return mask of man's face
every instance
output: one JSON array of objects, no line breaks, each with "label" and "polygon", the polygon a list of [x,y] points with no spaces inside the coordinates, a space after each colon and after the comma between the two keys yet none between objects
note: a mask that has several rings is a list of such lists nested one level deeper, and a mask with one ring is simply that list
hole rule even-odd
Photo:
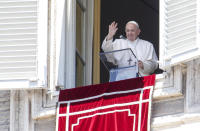
[{"label": "man's face", "polygon": [[129,22],[126,26],[125,30],[127,39],[131,41],[134,41],[140,33],[140,29],[134,24],[130,23]]}]

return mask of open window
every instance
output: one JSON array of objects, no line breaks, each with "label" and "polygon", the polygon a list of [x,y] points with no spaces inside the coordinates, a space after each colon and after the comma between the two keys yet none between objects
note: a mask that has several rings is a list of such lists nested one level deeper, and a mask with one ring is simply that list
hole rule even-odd
[{"label": "open window", "polygon": [[86,66],[85,58],[85,36],[86,36],[84,32],[85,28],[85,10],[86,8],[84,3],[79,1],[77,1],[76,4],[76,87],[85,85],[85,64]]},{"label": "open window", "polygon": [[[125,26],[128,21],[134,20],[138,22],[140,26],[141,32],[139,36],[140,38],[151,42],[154,46],[157,55],[159,58],[159,0],[129,0],[119,1],[113,0],[105,1],[107,0],[102,0],[101,3],[101,42],[104,42],[103,41],[106,36],[108,32],[108,28],[109,24],[111,24],[112,21],[116,21],[118,24],[118,30],[115,36],[118,39],[122,34],[125,38]],[[101,83],[107,82],[109,74],[108,73],[104,67],[102,63],[101,66]]]},{"label": "open window", "polygon": [[[117,39],[121,35],[125,36],[124,29],[126,22],[130,20],[136,20],[140,25],[141,29],[141,33],[140,38],[147,40],[153,43],[158,57],[159,57],[159,67],[164,70],[168,69],[176,65],[192,59],[200,55],[199,32],[199,20],[200,20],[198,12],[199,12],[199,4],[198,0],[163,0],[161,1],[157,0],[151,1],[147,0],[131,1],[127,0],[118,2],[110,0],[109,2],[105,1],[101,2],[102,6],[101,17],[101,43],[107,34],[108,30],[108,26],[112,21],[116,21],[118,24],[118,31],[116,35]],[[105,76],[107,76],[104,71],[101,75],[101,82],[105,82]],[[101,70],[105,70],[103,66],[101,66]],[[115,6],[111,5],[115,2]]]},{"label": "open window", "polygon": [[[57,1],[56,6],[56,14],[55,19],[56,26],[54,26],[55,30],[56,30],[55,34],[52,34],[52,37],[55,36],[55,50],[56,54],[52,54],[52,62],[55,58],[55,72],[57,73],[52,72],[52,80],[55,79],[55,86],[60,87],[69,88],[73,88],[78,86],[82,86],[91,84],[92,78],[92,57],[93,23],[93,1],[90,2],[86,0],[74,0],[73,2],[69,1],[61,0],[63,1]],[[54,87],[52,83],[52,91]]]}]

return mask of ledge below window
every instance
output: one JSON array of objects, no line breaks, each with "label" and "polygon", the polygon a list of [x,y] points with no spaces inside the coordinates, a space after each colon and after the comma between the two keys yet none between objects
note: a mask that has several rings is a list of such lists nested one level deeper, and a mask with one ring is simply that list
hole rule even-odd
[{"label": "ledge below window", "polygon": [[47,87],[45,83],[45,82],[38,80],[34,81],[28,80],[2,80],[4,81],[0,81],[0,90],[15,90],[19,89],[17,90],[26,89],[43,89]]}]

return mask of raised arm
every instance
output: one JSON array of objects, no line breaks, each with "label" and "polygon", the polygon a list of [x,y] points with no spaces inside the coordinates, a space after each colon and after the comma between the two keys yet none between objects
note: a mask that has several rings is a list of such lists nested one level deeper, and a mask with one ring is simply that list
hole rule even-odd
[{"label": "raised arm", "polygon": [[112,45],[113,41],[112,42],[113,38],[114,34],[115,36],[117,29],[118,31],[117,24],[116,22],[112,22],[109,26],[108,34],[107,35],[104,40],[102,44],[102,47],[103,51],[112,51],[113,49],[113,43]]},{"label": "raised arm", "polygon": [[107,41],[113,39],[113,37],[116,33],[118,29],[117,27],[117,23],[115,21],[113,22],[109,25],[109,29],[108,34],[106,37],[106,39]]},{"label": "raised arm", "polygon": [[[112,42],[113,38],[114,34],[115,36],[117,29],[118,31],[117,24],[116,22],[112,22],[109,26],[108,34],[107,35],[104,40],[102,44],[102,48],[104,52],[111,51],[113,50],[113,40]],[[106,57],[108,61],[114,63],[112,64],[116,64],[115,61],[115,60],[112,53],[110,54],[106,54]]]}]

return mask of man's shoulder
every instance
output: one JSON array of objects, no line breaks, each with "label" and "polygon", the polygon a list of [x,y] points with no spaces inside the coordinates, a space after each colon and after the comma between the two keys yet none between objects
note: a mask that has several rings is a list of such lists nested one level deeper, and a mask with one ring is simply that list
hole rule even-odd
[{"label": "man's shoulder", "polygon": [[140,39],[139,38],[139,43],[143,43],[141,44],[148,46],[152,46],[154,45],[150,42],[146,40]]}]

